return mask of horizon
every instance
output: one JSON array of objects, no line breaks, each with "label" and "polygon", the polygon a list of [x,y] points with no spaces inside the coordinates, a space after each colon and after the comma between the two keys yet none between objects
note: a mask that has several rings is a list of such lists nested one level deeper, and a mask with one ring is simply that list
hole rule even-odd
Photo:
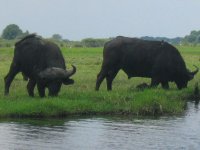
[{"label": "horizon", "polygon": [[120,35],[130,37],[141,37],[145,36],[154,37],[164,37],[169,38],[184,37],[194,30],[200,30],[200,21],[197,17],[197,14],[200,14],[200,1],[192,0],[194,1],[184,0],[180,1],[176,0],[171,1],[165,0],[162,1],[158,0],[151,1],[147,0],[120,0],[116,2],[115,0],[87,0],[83,1],[77,0],[60,0],[59,2],[55,0],[50,1],[46,0],[38,1],[40,0],[18,0],[17,2],[10,0],[1,0],[0,11],[0,16],[1,20],[0,29],[1,34],[6,26],[10,24],[17,24],[24,33],[27,29],[31,33],[36,33],[41,36],[47,38],[51,37],[54,34],[60,34],[63,39],[75,40],[75,41],[87,38],[104,38],[115,37]]}]

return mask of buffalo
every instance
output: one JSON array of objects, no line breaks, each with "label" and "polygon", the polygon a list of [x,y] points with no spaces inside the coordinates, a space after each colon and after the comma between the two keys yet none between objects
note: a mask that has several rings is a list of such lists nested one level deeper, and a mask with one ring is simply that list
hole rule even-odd
[{"label": "buffalo", "polygon": [[187,69],[185,63],[178,50],[173,46],[166,42],[162,41],[149,41],[136,38],[132,38],[119,36],[106,43],[105,42],[103,53],[103,61],[102,65],[101,70],[97,76],[96,85],[96,90],[100,90],[99,89],[102,82],[106,77],[107,85],[107,90],[112,90],[112,82],[115,77],[120,69],[121,69],[127,74],[128,78],[135,77],[142,77],[151,78],[151,82],[150,87],[157,87],[160,82],[163,88],[168,89],[169,85],[168,82],[175,82],[178,88],[181,89],[186,87],[189,80],[193,79],[194,75],[198,72],[199,68],[195,66],[196,70],[192,72]]},{"label": "buffalo", "polygon": [[60,90],[62,83],[66,85],[73,84],[74,80],[69,78],[76,72],[76,67],[72,65],[73,70],[66,70],[65,61],[63,56],[58,46],[52,42],[43,39],[35,34],[30,34],[19,41],[15,44],[14,55],[13,60],[8,73],[4,79],[5,81],[5,95],[9,95],[9,88],[14,78],[17,73],[22,72],[23,75],[29,79],[27,86],[29,96],[34,96],[34,89],[37,84],[38,92],[40,97],[45,97],[45,88],[48,88],[49,96],[57,96]]}]

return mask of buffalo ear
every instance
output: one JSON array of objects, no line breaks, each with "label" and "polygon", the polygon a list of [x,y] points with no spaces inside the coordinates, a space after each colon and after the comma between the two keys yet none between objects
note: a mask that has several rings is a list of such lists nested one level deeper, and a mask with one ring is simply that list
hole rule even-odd
[{"label": "buffalo ear", "polygon": [[188,75],[189,81],[193,79],[194,77],[194,75],[189,75],[191,74]]},{"label": "buffalo ear", "polygon": [[62,80],[63,84],[67,85],[74,84],[74,80],[72,79],[66,78],[68,79],[64,79]]}]

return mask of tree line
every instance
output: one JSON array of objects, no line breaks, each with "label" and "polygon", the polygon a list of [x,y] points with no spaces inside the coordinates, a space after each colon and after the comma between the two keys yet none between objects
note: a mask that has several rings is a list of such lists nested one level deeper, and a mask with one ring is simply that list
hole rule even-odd
[{"label": "tree line", "polygon": [[[61,35],[59,34],[53,34],[52,37],[48,38],[50,40],[55,42],[61,47],[103,47],[104,44],[108,41],[112,39],[113,38],[87,38],[83,39],[80,41],[72,41],[67,39],[63,39]],[[29,31],[27,31],[23,32],[18,25],[14,24],[9,24],[11,25],[6,26],[1,35],[0,42],[0,47],[9,47],[14,46],[14,43],[25,36],[29,34]],[[187,35],[184,37],[169,38],[163,37],[152,37],[148,36],[140,37],[142,39],[147,40],[151,40],[162,41],[162,40],[174,45],[192,45],[197,46],[195,45],[200,45],[200,30],[198,31],[194,31],[196,30],[192,31],[191,31],[189,35]]]}]

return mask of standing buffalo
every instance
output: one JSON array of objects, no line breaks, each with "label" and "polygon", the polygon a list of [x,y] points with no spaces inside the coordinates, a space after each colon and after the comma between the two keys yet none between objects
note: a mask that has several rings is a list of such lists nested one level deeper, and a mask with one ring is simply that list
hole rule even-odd
[{"label": "standing buffalo", "polygon": [[179,89],[187,87],[187,84],[189,80],[193,79],[194,75],[198,72],[198,67],[193,73],[187,70],[185,63],[179,52],[176,48],[169,44],[165,42],[161,41],[148,41],[135,38],[131,38],[119,36],[105,44],[103,52],[103,61],[101,70],[97,77],[96,86],[97,91],[105,77],[106,78],[107,84],[107,90],[112,90],[112,82],[115,77],[121,68],[128,76],[128,78],[135,77],[147,77],[151,78],[151,86],[156,87],[161,82],[162,87],[168,89],[169,87],[168,83],[169,81],[173,82],[174,81]]},{"label": "standing buffalo", "polygon": [[28,84],[27,85],[27,89],[30,96],[34,96],[34,88],[37,83],[37,86],[40,97],[45,97],[45,88],[47,87],[49,91],[49,96],[57,96],[63,82],[66,85],[75,83],[73,79],[68,78],[73,75],[76,71],[76,67],[72,66],[74,68],[71,70],[66,70],[65,61],[59,47],[55,44],[49,41],[42,39],[34,34],[30,34],[15,44],[14,56],[9,72],[5,78],[5,95],[8,95],[10,85],[13,80],[15,76],[18,72],[22,72],[25,76],[29,78]]}]

